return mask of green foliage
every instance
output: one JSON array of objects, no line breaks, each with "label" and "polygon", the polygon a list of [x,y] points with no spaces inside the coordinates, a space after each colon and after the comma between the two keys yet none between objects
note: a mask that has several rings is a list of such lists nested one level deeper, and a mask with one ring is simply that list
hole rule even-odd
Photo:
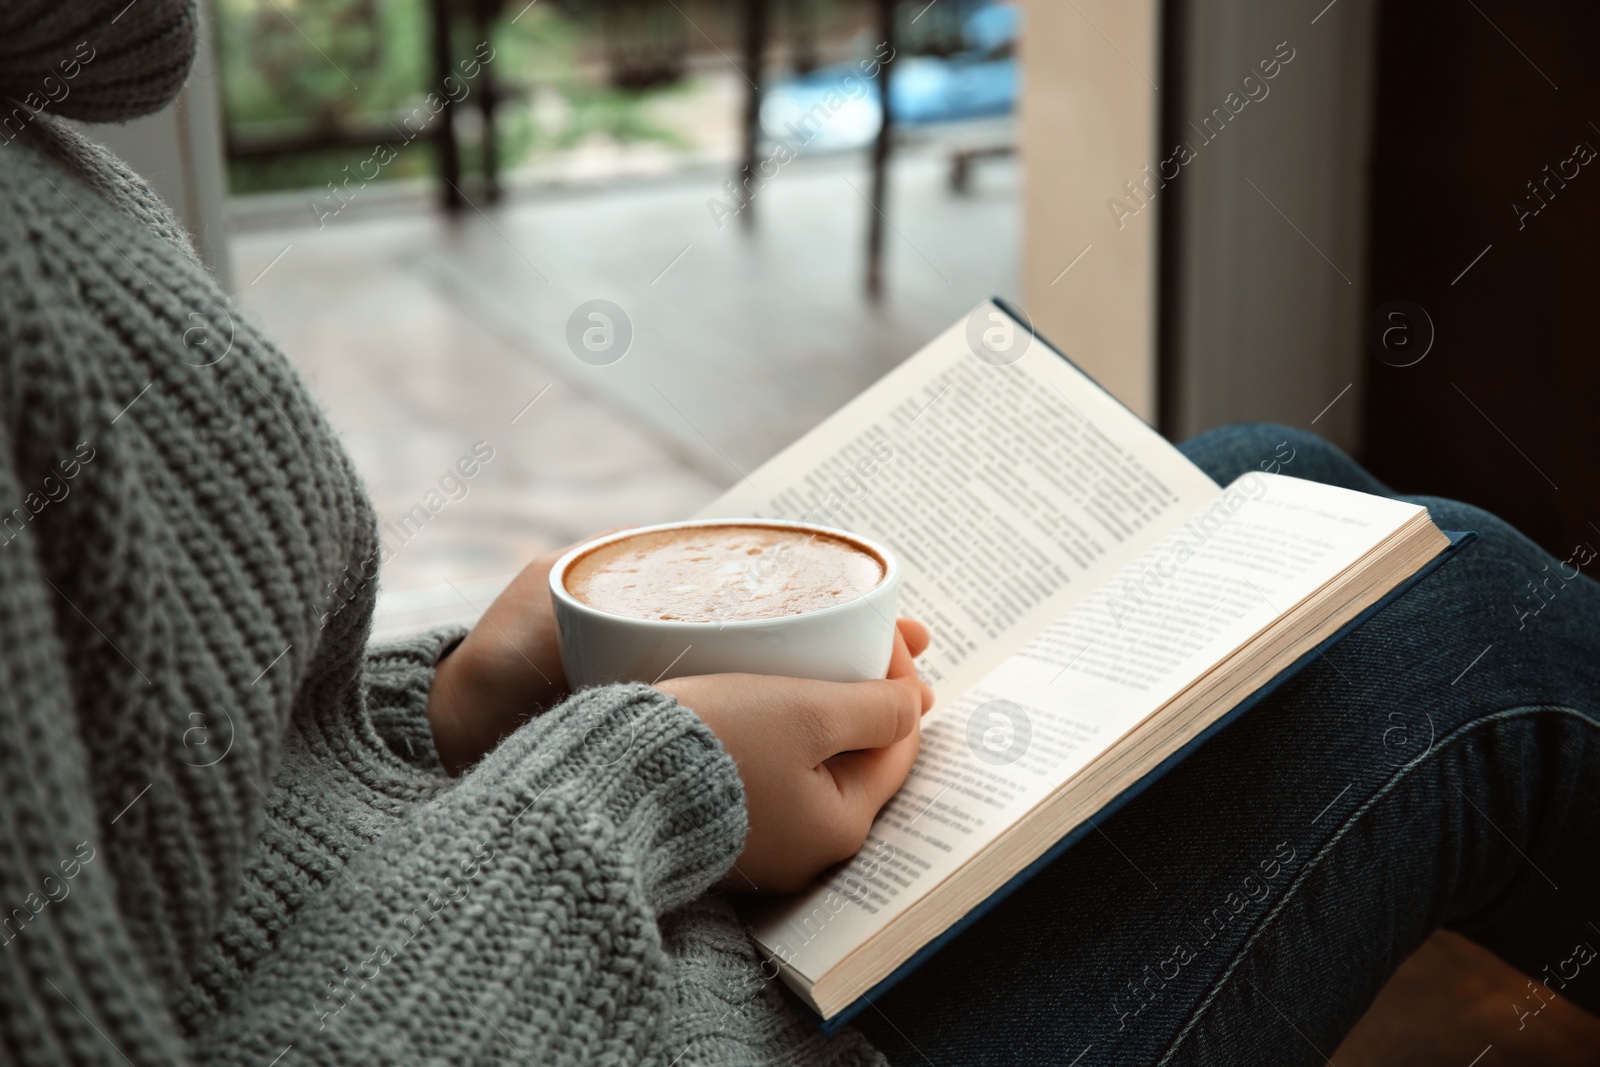
[{"label": "green foliage", "polygon": [[[330,181],[337,185],[350,173],[359,173],[358,166],[372,156],[373,148],[359,147],[318,150],[238,161],[229,167],[230,191],[236,195],[294,190],[326,194],[326,184]],[[379,181],[432,176],[437,173],[437,148],[432,142],[419,142],[408,147],[382,170]],[[469,164],[475,160],[475,155],[466,155]]]},{"label": "green foliage", "polygon": [[422,2],[380,3],[373,0],[215,0],[225,111],[230,126],[264,122],[309,125],[339,121],[364,113],[392,111],[418,91],[426,76],[425,10]]},{"label": "green foliage", "polygon": [[[415,109],[435,86],[428,50],[430,29],[426,0],[215,0],[226,122],[232,135],[290,134],[367,127],[383,129],[395,115]],[[567,118],[558,129],[539,129],[523,99],[513,92],[496,113],[501,139],[501,168],[507,171],[536,153],[565,151],[595,136],[625,143],[653,141],[681,149],[690,143],[682,134],[650,119],[646,105],[664,93],[682,92],[680,85],[633,93],[595,84],[580,68],[580,57],[599,54],[593,20],[576,21],[546,4],[536,4],[494,29],[492,68],[503,89],[558,93],[567,101]],[[370,146],[239,160],[230,167],[234,193],[320,188],[371,155]],[[405,147],[379,180],[432,174],[435,147],[421,142]],[[457,31],[456,53],[468,57],[476,43]],[[480,156],[476,145],[463,145],[464,163],[474,165]]]}]

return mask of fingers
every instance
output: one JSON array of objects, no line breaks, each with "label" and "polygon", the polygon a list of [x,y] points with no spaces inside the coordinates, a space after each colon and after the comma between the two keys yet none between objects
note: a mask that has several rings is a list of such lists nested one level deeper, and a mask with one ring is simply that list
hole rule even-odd
[{"label": "fingers", "polygon": [[841,753],[826,762],[825,769],[831,774],[852,818],[869,823],[902,786],[914,763],[920,748],[920,732],[914,731],[907,736],[888,746],[872,750]]},{"label": "fingers", "polygon": [[[869,826],[878,813],[903,785],[920,751],[920,731],[913,722],[911,728],[889,744],[842,752],[826,760],[823,769],[830,775],[847,810],[845,825],[857,827]],[[918,678],[913,660],[929,647],[931,636],[926,626],[909,619],[899,619],[887,682],[901,688],[912,701],[918,717],[933,705],[933,692]],[[858,840],[849,852],[860,846]]]},{"label": "fingers", "polygon": [[914,658],[920,656],[929,646],[931,642],[931,633],[925,625],[917,621],[903,617],[897,620],[897,628],[909,647],[910,655]]},{"label": "fingers", "polygon": [[929,642],[928,630],[921,624],[908,619],[900,619],[887,676],[891,680],[907,685],[917,694],[920,702],[920,711],[924,713],[932,707],[934,695],[930,687],[920,681],[913,658],[925,650]]},{"label": "fingers", "polygon": [[902,680],[917,676],[912,654],[903,632],[898,630],[895,635],[887,677],[892,680]]},{"label": "fingers", "polygon": [[902,618],[898,623],[886,680],[855,683],[808,683],[819,688],[811,696],[812,713],[808,718],[812,741],[811,756],[819,763],[843,752],[887,747],[916,732],[919,717],[933,706],[933,691],[920,680],[912,657],[929,644],[928,628],[912,620]]},{"label": "fingers", "polygon": [[881,680],[849,683],[811,682],[809,696],[809,714],[805,716],[802,728],[809,734],[810,758],[817,764],[842,752],[887,747],[915,732],[921,710],[919,692],[902,682]]}]

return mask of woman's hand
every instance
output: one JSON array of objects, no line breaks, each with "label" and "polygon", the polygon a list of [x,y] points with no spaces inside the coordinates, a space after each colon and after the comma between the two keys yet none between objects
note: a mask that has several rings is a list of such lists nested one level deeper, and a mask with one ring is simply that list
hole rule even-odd
[{"label": "woman's hand", "polygon": [[564,699],[569,691],[561,663],[548,575],[566,547],[541,557],[526,566],[494,602],[461,644],[439,663],[431,686],[427,713],[437,751],[446,770],[455,775],[474,764],[526,720]]},{"label": "woman's hand", "polygon": [[824,869],[857,853],[875,817],[904,781],[920,748],[919,717],[933,705],[932,691],[919,680],[912,661],[930,642],[923,625],[902,618],[887,679],[879,681],[838,683],[744,674],[703,675],[657,683],[706,722],[734,758],[745,786],[750,828],[742,854],[723,884],[732,889],[787,893],[807,888]]},{"label": "woman's hand", "polygon": [[[921,624],[901,619],[888,677],[880,682],[836,683],[755,675],[727,674],[680,678],[657,684],[703,718],[735,759],[745,786],[751,828],[744,852],[726,883],[735,888],[787,893],[805,887],[823,869],[856,853],[878,811],[902,784],[919,749],[918,719],[932,704],[932,692],[918,680],[912,660],[928,647],[928,632]],[[564,548],[531,562],[495,601],[463,641],[437,666],[426,711],[441,761],[451,775],[468,769],[525,721],[568,696],[547,576]]]}]

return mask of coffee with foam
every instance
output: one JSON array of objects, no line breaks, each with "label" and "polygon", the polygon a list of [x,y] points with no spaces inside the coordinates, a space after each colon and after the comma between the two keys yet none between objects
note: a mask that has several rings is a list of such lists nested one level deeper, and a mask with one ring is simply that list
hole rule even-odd
[{"label": "coffee with foam", "polygon": [[630,618],[686,622],[726,622],[776,618],[814,612],[854,600],[883,581],[887,564],[872,550],[843,536],[789,527],[730,523],[688,526],[651,531],[600,544],[577,559],[565,571],[564,586],[575,599],[598,610]]}]

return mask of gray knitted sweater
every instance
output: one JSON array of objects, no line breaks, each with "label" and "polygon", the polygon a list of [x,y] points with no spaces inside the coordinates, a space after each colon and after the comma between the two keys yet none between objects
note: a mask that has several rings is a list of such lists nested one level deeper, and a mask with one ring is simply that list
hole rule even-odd
[{"label": "gray knitted sweater", "polygon": [[350,462],[283,357],[228,302],[149,189],[110,156],[37,110],[108,120],[158,108],[181,84],[192,47],[194,14],[186,0],[0,1],[0,362],[0,1063],[453,1063],[858,1063],[878,1058],[857,1035],[824,1042],[767,982],[727,903],[707,893],[739,852],[746,825],[738,771],[714,737],[685,707],[643,685],[590,690],[532,720],[459,780],[443,773],[424,716],[433,666],[461,635],[445,631],[382,647],[367,647],[375,582],[358,580],[378,550],[373,513]]}]

